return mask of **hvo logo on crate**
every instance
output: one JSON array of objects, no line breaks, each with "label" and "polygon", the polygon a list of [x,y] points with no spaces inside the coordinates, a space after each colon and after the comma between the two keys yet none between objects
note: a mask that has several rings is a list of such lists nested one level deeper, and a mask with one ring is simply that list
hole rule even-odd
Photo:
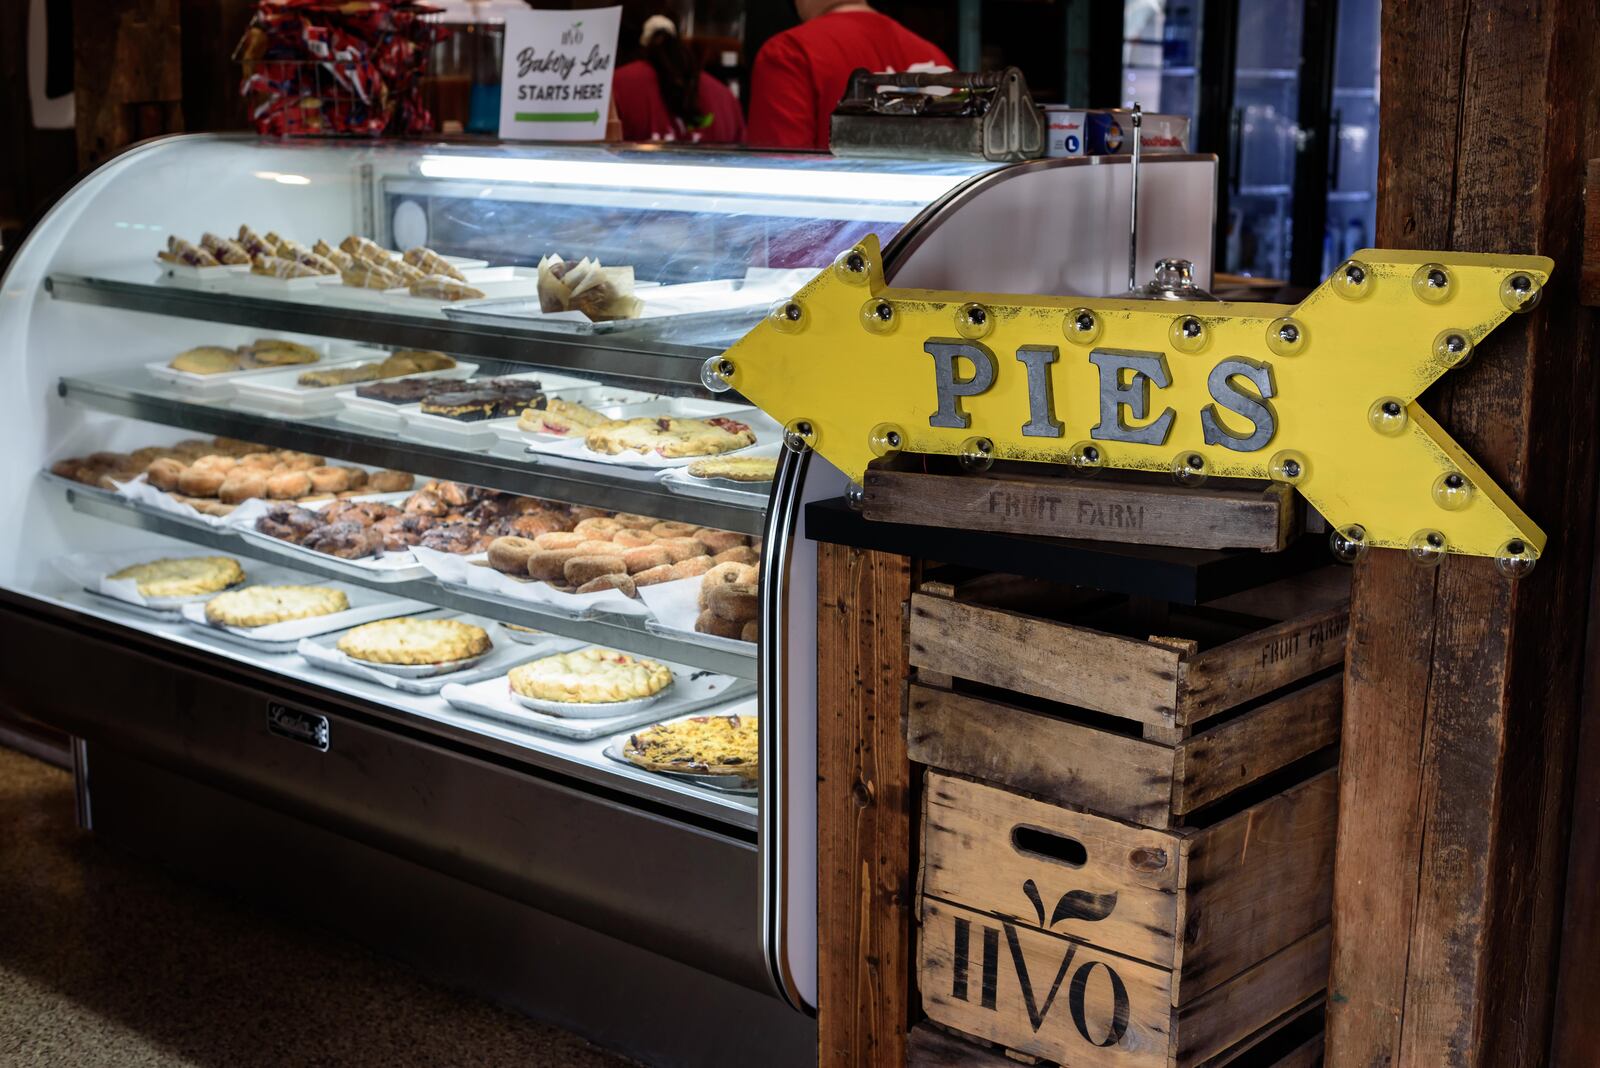
[{"label": "hvo logo on crate", "polygon": [[1278,480],[1301,492],[1339,533],[1335,547],[1352,558],[1369,546],[1409,549],[1421,562],[1435,563],[1448,553],[1495,557],[1508,576],[1526,574],[1545,545],[1545,535],[1416,401],[1427,386],[1471,357],[1477,344],[1511,313],[1533,308],[1554,264],[1546,257],[1365,251],[1345,263],[1299,305],[1034,297],[886,288],[877,239],[871,236],[849,250],[720,357],[707,361],[705,380],[736,389],[787,426],[790,446],[814,448],[859,484],[870,460],[900,452],[956,455],[978,470],[998,459],[1063,463],[1077,467],[1169,471],[1183,483],[1213,475]]}]

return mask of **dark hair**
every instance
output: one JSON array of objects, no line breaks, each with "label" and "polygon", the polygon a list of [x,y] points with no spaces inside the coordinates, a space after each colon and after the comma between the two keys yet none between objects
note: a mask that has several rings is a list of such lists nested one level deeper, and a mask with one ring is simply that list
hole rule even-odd
[{"label": "dark hair", "polygon": [[699,98],[699,88],[702,64],[699,58],[676,34],[663,29],[655,32],[645,44],[643,57],[655,71],[662,97],[669,111],[688,125],[692,125],[702,117]]}]

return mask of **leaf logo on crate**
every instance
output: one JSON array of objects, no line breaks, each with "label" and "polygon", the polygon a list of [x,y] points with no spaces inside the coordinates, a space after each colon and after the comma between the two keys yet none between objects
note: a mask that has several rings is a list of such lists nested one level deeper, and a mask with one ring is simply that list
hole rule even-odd
[{"label": "leaf logo on crate", "polygon": [[[1109,1047],[1120,1041],[1128,1030],[1129,1003],[1126,985],[1111,965],[1102,960],[1084,961],[1073,971],[1079,945],[1068,942],[1042,1002],[1037,998],[1033,974],[1013,923],[1001,920],[998,928],[986,923],[980,927],[982,963],[979,997],[982,1008],[997,1011],[1000,961],[999,942],[1002,932],[1007,942],[1009,964],[1014,971],[1031,1027],[1037,1033],[1054,1006],[1068,973],[1067,1010],[1080,1037],[1096,1047]],[[1106,919],[1116,908],[1118,893],[1100,894],[1071,889],[1060,896],[1047,924],[1043,899],[1033,879],[1027,879],[1021,889],[1033,906],[1041,929],[1047,930],[1068,919],[1095,922]],[[973,921],[965,917],[954,918],[954,944],[951,997],[969,1002]],[[1104,969],[1111,988],[1111,1008],[1109,1021],[1094,1020],[1091,1027],[1088,987],[1097,967]]]}]

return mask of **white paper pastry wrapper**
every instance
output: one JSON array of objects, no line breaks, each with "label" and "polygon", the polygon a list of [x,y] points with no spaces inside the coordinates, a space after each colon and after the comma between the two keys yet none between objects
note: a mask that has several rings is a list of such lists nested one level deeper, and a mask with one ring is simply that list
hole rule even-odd
[{"label": "white paper pastry wrapper", "polygon": [[143,508],[173,515],[210,526],[221,526],[229,516],[211,516],[200,512],[189,505],[177,501],[147,482],[146,476],[141,474],[129,482],[114,482],[117,494]]},{"label": "white paper pastry wrapper", "polygon": [[574,617],[580,617],[601,611],[618,615],[648,616],[649,610],[644,603],[613,589],[586,594],[577,594],[559,590],[544,582],[519,580],[461,556],[439,552],[419,546],[412,551],[418,562],[442,584],[465,588],[513,600],[541,605]]},{"label": "white paper pastry wrapper", "polygon": [[699,632],[694,629],[701,610],[698,603],[702,582],[701,578],[694,578],[640,588],[640,595],[650,610],[652,618],[646,623],[647,630],[684,639],[709,647],[747,655],[753,654],[756,647],[753,643]]},{"label": "white paper pastry wrapper", "polygon": [[522,644],[512,638],[495,622],[472,616],[447,616],[483,627],[489,636],[493,648],[487,653],[462,667],[435,670],[432,674],[410,677],[388,670],[391,666],[371,664],[351,658],[336,648],[340,632],[300,640],[297,651],[312,667],[361,679],[403,692],[422,694],[436,693],[447,684],[464,684],[504,675],[513,667],[530,660],[580,647],[583,642],[554,635],[544,635],[538,644]]},{"label": "white paper pastry wrapper", "polygon": [[554,715],[527,708],[513,699],[508,679],[503,676],[467,685],[448,683],[440,692],[441,697],[458,709],[538,731],[576,740],[591,740],[678,715],[743,698],[753,692],[753,683],[680,665],[668,664],[674,672],[674,684],[660,699],[628,713],[604,718],[577,718]]},{"label": "white paper pastry wrapper", "polygon": [[212,625],[207,618],[204,604],[184,605],[180,611],[185,622],[256,645],[285,646],[275,651],[292,652],[300,639],[350,628],[360,624],[387,618],[412,615],[433,610],[434,606],[419,601],[397,598],[374,591],[341,583],[319,583],[328,588],[345,591],[350,606],[346,611],[250,628]]}]

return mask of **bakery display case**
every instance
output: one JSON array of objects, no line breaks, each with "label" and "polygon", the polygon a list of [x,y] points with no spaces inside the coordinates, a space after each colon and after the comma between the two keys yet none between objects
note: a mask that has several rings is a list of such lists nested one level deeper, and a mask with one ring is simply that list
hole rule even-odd
[{"label": "bakery display case", "polygon": [[[367,144],[186,136],[141,145],[95,171],[57,205],[15,257],[0,292],[0,347],[9,370],[0,483],[13,517],[0,531],[0,692],[78,738],[84,814],[100,833],[229,885],[249,884],[402,955],[653,1061],[786,1064],[814,1062],[815,935],[815,553],[805,538],[803,504],[848,492],[846,480],[707,372],[707,363],[867,233],[879,236],[893,285],[997,292],[1109,294],[1126,288],[1129,161],[1110,156],[1010,164],[873,160],[625,146]],[[1137,259],[1188,258],[1208,285],[1215,160],[1175,155],[1144,162]],[[390,901],[430,901],[425,915],[372,906],[378,878]]]}]

